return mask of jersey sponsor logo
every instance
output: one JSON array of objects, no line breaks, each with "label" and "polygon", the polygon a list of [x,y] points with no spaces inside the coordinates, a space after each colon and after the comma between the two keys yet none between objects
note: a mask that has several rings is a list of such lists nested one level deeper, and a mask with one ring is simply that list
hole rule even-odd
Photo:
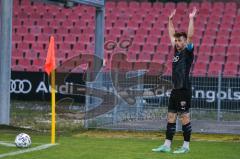
[{"label": "jersey sponsor logo", "polygon": [[182,101],[180,102],[181,106],[185,106],[186,105],[186,101]]},{"label": "jersey sponsor logo", "polygon": [[179,60],[179,56],[175,56],[173,59],[173,62],[178,62]]},{"label": "jersey sponsor logo", "polygon": [[16,79],[14,80],[10,80],[10,93],[14,93],[19,94],[19,93],[26,94],[30,92],[32,88],[32,85],[30,81],[25,79],[21,80],[20,79]]}]

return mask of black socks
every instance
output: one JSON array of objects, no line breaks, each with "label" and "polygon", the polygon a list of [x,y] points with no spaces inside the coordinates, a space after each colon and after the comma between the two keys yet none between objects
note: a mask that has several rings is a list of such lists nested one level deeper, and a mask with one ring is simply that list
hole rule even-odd
[{"label": "black socks", "polygon": [[176,131],[176,123],[168,123],[167,125],[166,138],[166,139],[171,140],[172,140],[174,135]]},{"label": "black socks", "polygon": [[189,142],[190,140],[192,128],[191,127],[191,123],[190,122],[184,125],[182,125],[182,128],[184,140],[185,141]]}]

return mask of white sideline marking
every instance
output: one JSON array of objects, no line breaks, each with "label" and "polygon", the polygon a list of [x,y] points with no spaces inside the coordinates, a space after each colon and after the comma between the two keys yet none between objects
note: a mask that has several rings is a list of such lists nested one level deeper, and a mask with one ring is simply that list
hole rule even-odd
[{"label": "white sideline marking", "polygon": [[14,144],[1,141],[0,140],[0,145],[6,146],[9,147],[16,147],[16,145]]},{"label": "white sideline marking", "polygon": [[32,148],[30,148],[26,149],[13,152],[2,154],[0,154],[0,158],[6,157],[9,156],[15,156],[16,155],[30,152],[37,151],[41,150],[46,149],[53,146],[57,145],[59,144],[44,144],[46,145],[42,145]]}]

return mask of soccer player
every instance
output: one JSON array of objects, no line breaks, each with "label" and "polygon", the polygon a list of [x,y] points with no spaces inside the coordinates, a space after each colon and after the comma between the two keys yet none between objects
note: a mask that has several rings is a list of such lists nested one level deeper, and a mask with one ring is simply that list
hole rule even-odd
[{"label": "soccer player", "polygon": [[191,85],[190,81],[189,76],[190,69],[193,61],[194,55],[193,56],[194,47],[192,42],[192,38],[194,33],[194,18],[196,15],[197,10],[195,7],[189,15],[189,22],[188,33],[182,32],[175,32],[172,20],[176,12],[176,9],[170,14],[168,26],[169,34],[171,41],[172,45],[175,49],[175,52],[172,65],[172,75],[173,89],[170,96],[168,108],[167,121],[167,125],[166,138],[164,144],[156,148],[151,151],[158,152],[171,152],[171,145],[176,128],[176,120],[178,115],[181,121],[184,140],[183,145],[179,148],[172,152],[175,153],[186,153],[190,151],[189,145],[192,128],[191,127],[189,110],[191,101]]}]

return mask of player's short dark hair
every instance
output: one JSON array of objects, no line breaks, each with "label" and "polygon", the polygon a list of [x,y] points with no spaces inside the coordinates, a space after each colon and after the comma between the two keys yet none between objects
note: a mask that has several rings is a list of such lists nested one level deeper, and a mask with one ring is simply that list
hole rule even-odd
[{"label": "player's short dark hair", "polygon": [[185,32],[176,32],[174,35],[175,38],[179,38],[183,36],[186,40],[187,38],[187,33]]}]

